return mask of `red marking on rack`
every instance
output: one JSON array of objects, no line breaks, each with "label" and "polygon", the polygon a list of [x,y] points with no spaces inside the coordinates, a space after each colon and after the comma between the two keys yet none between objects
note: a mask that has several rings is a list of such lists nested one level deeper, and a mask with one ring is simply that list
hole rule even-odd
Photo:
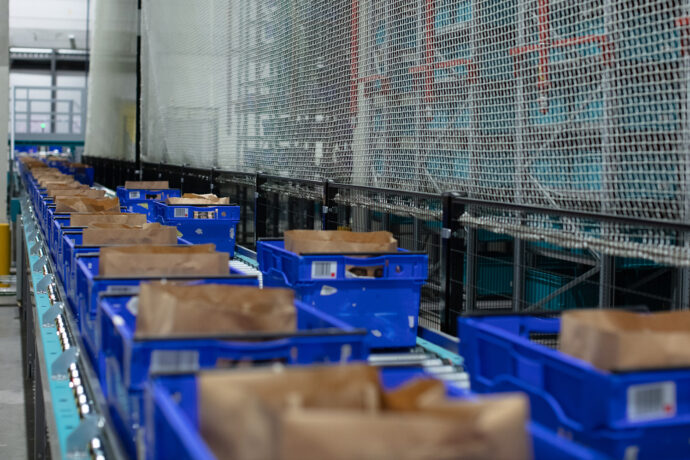
[{"label": "red marking on rack", "polygon": [[690,25],[690,17],[681,17],[676,19],[675,24],[676,27],[681,28],[681,51],[682,55],[685,55],[690,45],[690,37],[688,32],[688,28]]},{"label": "red marking on rack", "polygon": [[[538,88],[543,94],[547,93],[550,86],[549,70],[550,64],[549,53],[552,49],[557,48],[576,46],[593,43],[598,44],[602,50],[602,59],[604,63],[608,65],[612,57],[612,49],[613,45],[608,39],[606,35],[586,35],[551,41],[549,10],[549,0],[539,0],[538,5],[538,21],[539,43],[535,45],[530,45],[512,48],[509,50],[509,54],[514,57],[520,57],[525,54],[535,52],[539,53],[538,66]],[[545,107],[540,110],[544,114],[548,112],[548,107]],[[520,63],[517,58],[514,67]]]}]

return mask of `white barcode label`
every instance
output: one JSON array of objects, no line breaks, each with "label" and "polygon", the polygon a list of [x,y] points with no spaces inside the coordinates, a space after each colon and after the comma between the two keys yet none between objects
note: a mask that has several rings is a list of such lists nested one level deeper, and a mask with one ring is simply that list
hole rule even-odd
[{"label": "white barcode label", "polygon": [[629,421],[634,421],[649,420],[667,418],[675,416],[677,407],[676,398],[676,386],[674,382],[659,382],[659,383],[636,385],[628,387],[627,394],[627,417]]},{"label": "white barcode label", "polygon": [[106,287],[105,294],[129,294],[134,295],[138,294],[139,288],[138,286],[129,286],[115,285],[111,285]]},{"label": "white barcode label", "polygon": [[331,261],[313,261],[312,264],[312,279],[332,279],[336,278],[337,274],[337,262]]},{"label": "white barcode label", "polygon": [[193,372],[199,370],[199,351],[184,351],[162,350],[154,350],[151,356],[151,372]]},{"label": "white barcode label", "polygon": [[138,191],[133,191],[129,192],[129,198],[132,199],[139,199],[140,197],[140,192]]},{"label": "white barcode label", "polygon": [[174,211],[174,217],[177,218],[187,218],[188,216],[188,209],[186,208],[175,208]]}]

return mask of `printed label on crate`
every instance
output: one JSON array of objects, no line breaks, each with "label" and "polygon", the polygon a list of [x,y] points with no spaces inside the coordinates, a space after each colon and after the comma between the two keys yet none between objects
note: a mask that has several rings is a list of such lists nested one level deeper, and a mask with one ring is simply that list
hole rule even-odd
[{"label": "printed label on crate", "polygon": [[188,209],[186,208],[174,208],[174,217],[177,218],[187,218],[189,214],[188,213]]},{"label": "printed label on crate", "polygon": [[333,261],[313,261],[312,264],[312,279],[331,279],[336,278],[337,274],[337,262]]},{"label": "printed label on crate", "polygon": [[669,418],[675,416],[677,408],[676,393],[676,386],[672,381],[649,384],[633,385],[627,388],[627,417],[629,421],[643,421],[656,419]]},{"label": "printed label on crate", "polygon": [[150,372],[191,372],[199,370],[199,352],[194,350],[186,351],[156,350],[151,353],[151,368]]},{"label": "printed label on crate", "polygon": [[129,194],[129,199],[139,199],[140,197],[140,192],[138,191],[130,191]]},{"label": "printed label on crate", "polygon": [[139,289],[138,286],[125,286],[111,285],[106,288],[104,294],[129,294],[134,295],[138,294]]}]

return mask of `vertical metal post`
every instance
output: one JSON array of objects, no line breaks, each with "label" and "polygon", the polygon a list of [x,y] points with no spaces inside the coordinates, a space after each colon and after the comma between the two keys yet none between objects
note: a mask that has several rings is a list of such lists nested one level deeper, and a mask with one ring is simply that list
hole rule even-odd
[{"label": "vertical metal post", "polygon": [[57,55],[56,50],[52,50],[51,55],[50,67],[51,83],[50,108],[50,133],[56,133],[57,91]]},{"label": "vertical metal post", "polygon": [[74,114],[73,105],[74,107],[74,102],[73,100],[69,100],[69,127],[68,132],[69,134],[73,134],[73,125],[74,121],[73,120]]},{"label": "vertical metal post", "polygon": [[287,221],[288,229],[294,229],[298,228],[299,223],[299,219],[297,217],[297,213],[301,208],[300,203],[302,201],[292,196],[288,196],[287,203]]},{"label": "vertical metal post", "polygon": [[[690,49],[687,45],[690,38],[690,29],[686,28],[680,30],[683,48],[683,74],[685,78],[685,92],[683,102],[681,103],[682,113],[684,117],[682,145],[683,161],[682,165],[684,170],[682,178],[682,187],[684,202],[684,223],[690,223],[690,109]],[[677,309],[686,310],[690,309],[690,268],[685,267],[676,269],[675,283],[676,295],[674,307]],[[683,232],[678,235],[679,241],[683,243],[683,247],[687,249],[690,244],[690,236]],[[690,16],[690,0],[684,0],[682,10],[683,16]]]},{"label": "vertical metal post", "polygon": [[301,209],[303,206],[305,213],[305,217],[304,228],[310,230],[314,229],[315,219],[315,214],[316,206],[318,202],[308,199],[299,200]]},{"label": "vertical metal post", "polygon": [[215,167],[210,168],[209,179],[209,189],[211,194],[215,193]]},{"label": "vertical metal post", "polygon": [[[524,200],[526,179],[526,156],[527,143],[525,137],[526,114],[527,108],[526,104],[524,71],[521,67],[520,57],[516,56],[517,62],[517,73],[515,97],[516,109],[515,144],[515,150],[517,154],[515,161],[515,167],[516,171],[514,185],[516,192],[516,203],[523,204]],[[518,238],[514,238],[513,261],[513,292],[512,307],[514,311],[519,311],[524,307],[525,269],[525,257],[526,243]],[[526,24],[525,0],[518,0],[518,47],[526,47]]]},{"label": "vertical metal post", "polygon": [[465,271],[466,269],[466,281],[465,285],[466,303],[466,310],[471,312],[476,310],[476,296],[478,255],[477,234],[477,228],[467,227],[467,248],[466,257],[467,261]]},{"label": "vertical metal post", "polygon": [[256,178],[255,187],[255,244],[259,239],[267,236],[267,215],[268,205],[265,194],[262,190],[263,185],[268,181],[263,174],[257,173]]},{"label": "vertical metal post", "polygon": [[[609,213],[611,208],[609,200],[613,198],[611,187],[615,187],[616,182],[613,169],[615,162],[610,135],[613,111],[611,105],[615,98],[615,94],[611,95],[612,67],[616,63],[615,57],[611,56],[602,75],[601,89],[604,118],[601,128],[601,167],[602,175],[601,194],[602,200],[601,207],[602,213]],[[615,298],[615,257],[601,253],[600,257],[599,290],[599,308],[610,308],[614,306]],[[604,35],[611,40],[614,15],[614,11],[611,0],[604,0]],[[611,225],[601,224],[602,239],[612,239],[614,230]],[[603,49],[602,53],[614,52],[614,50]]]},{"label": "vertical metal post", "polygon": [[338,226],[338,209],[337,204],[335,201],[335,197],[337,193],[337,188],[334,187],[332,179],[324,182],[324,190],[323,194],[324,198],[324,208],[322,213],[323,219],[322,228],[325,230],[337,230]]},{"label": "vertical metal post", "polygon": [[610,308],[614,306],[615,296],[615,260],[613,256],[606,255],[602,254],[600,258],[599,287],[599,308]]},{"label": "vertical metal post", "polygon": [[525,272],[525,248],[526,244],[524,240],[516,238],[514,239],[513,262],[513,303],[512,305],[513,311],[518,312],[522,310],[524,306]]},{"label": "vertical metal post", "polygon": [[462,255],[464,243],[462,235],[463,231],[458,222],[458,218],[464,211],[464,206],[458,204],[454,199],[457,195],[453,193],[445,193],[443,197],[443,214],[440,243],[441,255],[441,281],[443,288],[443,301],[441,319],[441,327],[443,332],[453,335],[457,335],[457,318],[459,313],[465,310],[463,302],[464,294],[464,261]]}]

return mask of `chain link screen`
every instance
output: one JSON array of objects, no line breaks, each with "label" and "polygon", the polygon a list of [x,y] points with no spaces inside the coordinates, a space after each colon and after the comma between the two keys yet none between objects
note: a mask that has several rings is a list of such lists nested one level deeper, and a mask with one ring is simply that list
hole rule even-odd
[{"label": "chain link screen", "polygon": [[[449,0],[294,0],[215,1],[147,0],[143,2],[143,160],[245,171],[260,171],[302,179],[332,179],[338,182],[411,191],[439,192],[454,190],[478,199],[678,221],[687,221],[690,131],[687,114],[690,16],[681,1]],[[500,221],[487,214],[481,226],[488,227]],[[531,231],[544,234],[535,224]],[[605,250],[616,253],[615,245]]]}]

